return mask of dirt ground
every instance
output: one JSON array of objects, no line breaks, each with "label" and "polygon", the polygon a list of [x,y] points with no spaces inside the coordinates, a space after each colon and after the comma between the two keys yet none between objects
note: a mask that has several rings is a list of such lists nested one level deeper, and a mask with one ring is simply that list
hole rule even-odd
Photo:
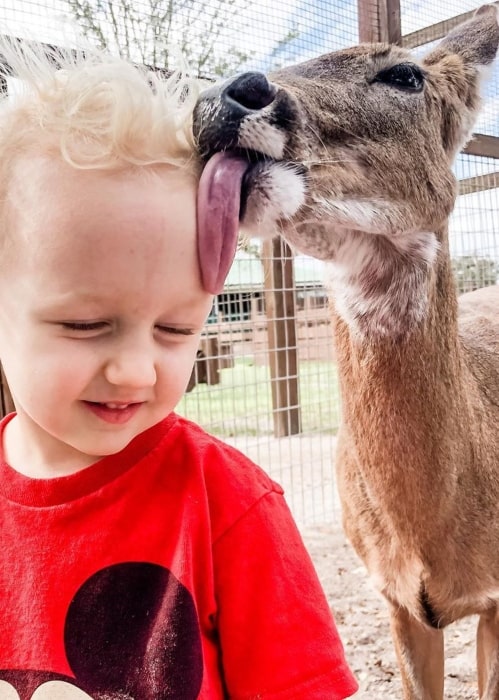
[{"label": "dirt ground", "polygon": [[[402,700],[402,691],[389,630],[388,615],[382,598],[371,585],[364,568],[345,539],[339,524],[302,528],[304,539],[311,555],[333,611],[349,663],[359,683],[360,689],[354,697],[363,700]],[[475,664],[475,638],[476,618],[471,618],[450,626],[445,633],[446,663],[445,688],[445,698],[449,700],[477,700]]]}]

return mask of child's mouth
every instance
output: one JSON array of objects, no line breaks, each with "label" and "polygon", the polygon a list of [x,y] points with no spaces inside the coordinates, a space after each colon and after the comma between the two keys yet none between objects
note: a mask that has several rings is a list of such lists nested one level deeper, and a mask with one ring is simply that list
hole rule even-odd
[{"label": "child's mouth", "polygon": [[137,412],[144,402],[117,403],[113,402],[100,402],[82,401],[89,408],[92,413],[101,419],[109,423],[118,424],[122,424],[128,422]]}]

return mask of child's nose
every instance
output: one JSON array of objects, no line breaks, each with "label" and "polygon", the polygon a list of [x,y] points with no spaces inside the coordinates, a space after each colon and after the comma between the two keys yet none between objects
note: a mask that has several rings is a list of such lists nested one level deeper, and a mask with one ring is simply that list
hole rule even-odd
[{"label": "child's nose", "polygon": [[105,375],[108,382],[113,385],[131,388],[141,388],[154,386],[157,378],[154,351],[150,348],[142,346],[130,347],[122,348],[114,354],[112,358],[107,362],[105,369]]}]

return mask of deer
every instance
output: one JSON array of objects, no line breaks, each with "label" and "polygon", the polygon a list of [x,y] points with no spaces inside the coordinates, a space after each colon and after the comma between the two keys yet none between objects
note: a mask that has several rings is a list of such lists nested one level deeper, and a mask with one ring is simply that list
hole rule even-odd
[{"label": "deer", "polygon": [[420,59],[401,46],[376,43],[347,48],[265,74],[251,70],[202,90],[193,114],[193,133],[203,168],[198,193],[198,229],[201,269],[206,287],[217,293],[229,264],[239,230],[250,236],[281,235],[293,249],[325,261],[331,298],[331,321],[342,399],[342,414],[335,463],[345,533],[386,601],[405,700],[442,700],[444,691],[444,627],[466,616],[477,615],[477,674],[480,699],[499,700],[499,286],[493,285],[458,297],[451,268],[448,223],[458,192],[451,164],[469,139],[482,103],[482,85],[493,64],[499,44],[498,14],[494,5],[484,5]]}]

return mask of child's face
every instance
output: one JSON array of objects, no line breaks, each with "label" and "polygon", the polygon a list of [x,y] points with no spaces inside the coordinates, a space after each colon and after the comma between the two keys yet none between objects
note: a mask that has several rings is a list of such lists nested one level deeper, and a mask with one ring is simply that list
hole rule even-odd
[{"label": "child's face", "polygon": [[201,287],[196,250],[195,184],[177,169],[164,167],[150,172],[113,174],[77,170],[49,159],[20,163],[11,192],[11,210],[7,220],[15,248],[7,253],[10,261],[0,276],[0,356],[19,415],[7,432],[7,457],[21,453],[41,467],[74,471],[104,456],[121,450],[135,436],[159,421],[175,408],[188,382],[198,346],[200,332],[213,300]]}]

